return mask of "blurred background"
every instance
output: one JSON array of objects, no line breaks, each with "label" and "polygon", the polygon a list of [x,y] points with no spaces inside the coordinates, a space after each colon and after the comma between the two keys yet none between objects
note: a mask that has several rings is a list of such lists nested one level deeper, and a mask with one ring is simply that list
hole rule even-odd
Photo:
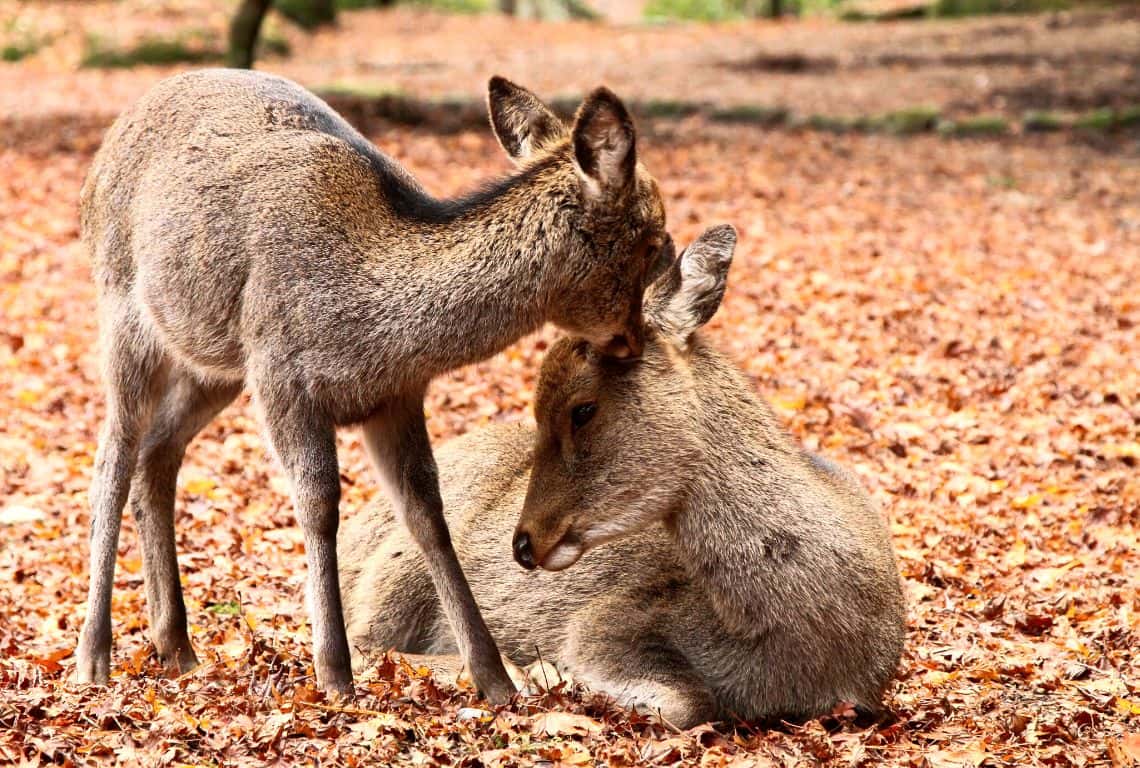
[{"label": "blurred background", "polygon": [[482,122],[482,93],[489,74],[501,73],[572,109],[578,96],[601,81],[609,84],[646,116],[678,120],[697,114],[715,121],[787,125],[828,130],[997,134],[1078,128],[1105,131],[1140,123],[1140,4],[1081,0],[7,0],[0,7],[0,113],[8,117],[119,111],[157,79],[179,68],[210,65],[256,66],[291,76],[353,114],[453,129]]}]

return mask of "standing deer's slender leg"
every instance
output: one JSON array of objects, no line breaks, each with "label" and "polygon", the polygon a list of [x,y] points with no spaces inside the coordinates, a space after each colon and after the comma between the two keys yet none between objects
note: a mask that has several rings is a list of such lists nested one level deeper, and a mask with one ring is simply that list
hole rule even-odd
[{"label": "standing deer's slender leg", "polygon": [[486,626],[454,550],[444,516],[438,481],[438,474],[423,416],[422,392],[376,414],[364,424],[365,442],[399,518],[404,522],[424,554],[431,576],[445,613],[455,635],[460,654],[468,665],[476,686],[493,703],[504,703],[512,697],[516,690],[505,669],[497,647]]},{"label": "standing deer's slender leg", "polygon": [[336,535],[339,524],[340,479],[335,442],[335,430],[331,420],[321,417],[297,391],[267,391],[259,386],[255,377],[254,388],[262,407],[270,441],[291,482],[296,513],[302,528],[306,550],[307,576],[307,594],[314,642],[314,664],[318,684],[322,689],[339,693],[351,693],[353,689],[350,656],[342,608],[336,552]]},{"label": "standing deer's slender leg", "polygon": [[175,548],[174,509],[177,476],[187,445],[200,430],[241,391],[241,383],[202,384],[185,372],[172,375],[153,422],[142,442],[137,469],[131,486],[130,503],[138,525],[142,547],[145,585],[152,641],[165,669],[174,674],[187,672],[198,664],[188,636],[186,615]]},{"label": "standing deer's slender leg", "polygon": [[141,435],[148,425],[165,373],[165,361],[149,341],[129,309],[119,312],[111,311],[102,324],[104,332],[104,375],[107,393],[107,410],[98,445],[89,497],[91,508],[89,587],[86,615],[76,651],[76,680],[81,683],[105,683],[109,680],[111,641],[111,600],[123,508],[127,500]]}]

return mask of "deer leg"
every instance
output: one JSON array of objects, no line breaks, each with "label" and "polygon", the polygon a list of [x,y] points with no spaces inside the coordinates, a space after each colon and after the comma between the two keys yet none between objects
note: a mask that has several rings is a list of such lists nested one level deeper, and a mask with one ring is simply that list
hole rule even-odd
[{"label": "deer leg", "polygon": [[482,617],[452,545],[443,510],[438,481],[438,474],[423,416],[422,396],[418,394],[379,412],[364,424],[364,439],[397,515],[407,527],[423,553],[437,593],[456,639],[460,654],[469,667],[476,686],[491,703],[500,704],[508,701],[516,690],[503,665],[498,649]]},{"label": "deer leg", "polygon": [[171,674],[185,673],[198,664],[188,636],[186,614],[176,555],[174,519],[176,480],[188,443],[220,411],[235,398],[242,388],[240,382],[209,385],[198,382],[189,374],[183,373],[172,377],[150,428],[142,441],[138,465],[131,486],[130,501],[140,534],[151,638],[163,666]]},{"label": "deer leg", "polygon": [[643,602],[616,597],[604,599],[582,611],[570,626],[566,645],[559,657],[575,680],[591,690],[612,697],[618,704],[648,715],[656,715],[669,724],[681,728],[688,728],[714,718],[718,711],[711,692],[683,654],[670,643],[665,633],[672,622],[667,616],[647,611]]},{"label": "deer leg", "polygon": [[104,322],[104,375],[107,393],[107,410],[98,445],[89,495],[91,514],[89,585],[86,614],[76,650],[76,680],[81,683],[107,683],[110,674],[111,628],[111,600],[123,508],[127,500],[141,435],[150,420],[165,373],[166,366],[161,354],[151,345],[129,311],[115,314]]},{"label": "deer leg", "polygon": [[307,595],[313,634],[314,664],[318,685],[324,690],[344,694],[353,692],[349,650],[343,614],[337,563],[336,540],[339,518],[340,481],[333,423],[315,413],[313,408],[295,391],[266,391],[258,387],[255,379],[255,391],[261,404],[270,441],[291,483],[296,514],[302,528],[306,552],[307,574]]}]

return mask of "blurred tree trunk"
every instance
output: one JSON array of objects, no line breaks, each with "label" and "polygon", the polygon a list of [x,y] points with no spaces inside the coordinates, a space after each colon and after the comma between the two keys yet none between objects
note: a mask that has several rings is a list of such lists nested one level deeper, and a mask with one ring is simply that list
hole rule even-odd
[{"label": "blurred tree trunk", "polygon": [[600,16],[583,0],[499,0],[499,8],[501,12],[521,18],[549,21],[558,21],[570,19],[597,20]]},{"label": "blurred tree trunk", "polygon": [[263,20],[273,0],[242,0],[231,22],[227,62],[230,67],[251,68],[254,60],[255,50]]},{"label": "blurred tree trunk", "polygon": [[781,17],[783,13],[783,0],[770,0],[770,17],[777,19]]}]

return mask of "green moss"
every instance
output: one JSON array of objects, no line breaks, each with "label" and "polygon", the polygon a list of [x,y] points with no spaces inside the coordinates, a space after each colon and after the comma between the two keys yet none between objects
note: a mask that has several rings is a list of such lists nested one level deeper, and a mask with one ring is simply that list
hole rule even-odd
[{"label": "green moss", "polygon": [[1099,109],[1084,114],[1078,117],[1073,126],[1078,129],[1092,131],[1107,131],[1112,129],[1116,124],[1115,113],[1110,109]]},{"label": "green moss", "polygon": [[1054,113],[1042,111],[1030,111],[1024,115],[1022,123],[1024,129],[1028,132],[1048,132],[1060,130],[1065,127],[1065,121],[1058,115]]},{"label": "green moss", "polygon": [[649,0],[644,9],[644,16],[651,20],[670,19],[700,21],[722,21],[741,18],[743,15],[740,3],[735,0]]},{"label": "green moss", "polygon": [[680,118],[694,114],[700,110],[699,105],[691,102],[664,100],[651,100],[635,106],[637,111],[648,117],[671,118]]},{"label": "green moss", "polygon": [[842,133],[852,131],[856,126],[856,121],[848,117],[815,114],[808,116],[804,124],[811,129],[816,130],[837,133]]},{"label": "green moss", "polygon": [[83,56],[80,63],[83,68],[127,68],[143,65],[164,65],[178,63],[202,63],[222,61],[223,53],[214,40],[210,40],[202,33],[192,33],[187,35],[174,38],[162,38],[154,37],[144,38],[129,48],[117,48],[110,46],[98,36],[91,35],[87,37]]},{"label": "green moss", "polygon": [[940,113],[935,107],[920,106],[887,113],[873,120],[875,127],[896,135],[909,135],[933,130],[937,123]]},{"label": "green moss", "polygon": [[947,136],[963,137],[1005,135],[1009,130],[1009,122],[1001,116],[978,116],[954,121],[941,121],[936,128],[940,134]]},{"label": "green moss", "polygon": [[958,17],[962,16],[1019,13],[1033,13],[1064,10],[1070,7],[1070,0],[939,0],[931,6],[930,15],[940,17]]},{"label": "green moss", "polygon": [[239,602],[235,601],[227,601],[225,602],[215,603],[205,606],[207,610],[217,615],[232,616],[241,616],[241,606]]},{"label": "green moss", "polygon": [[409,4],[451,13],[468,13],[472,14],[485,12],[492,9],[492,4],[486,0],[406,0]]},{"label": "green moss", "polygon": [[36,33],[17,18],[10,19],[4,23],[0,36],[0,60],[7,62],[17,62],[37,52],[47,41],[47,37]]},{"label": "green moss", "polygon": [[35,53],[40,47],[40,42],[32,40],[26,40],[18,42],[10,43],[0,48],[0,60],[7,62],[17,62]]},{"label": "green moss", "polygon": [[315,92],[322,95],[356,98],[366,100],[376,100],[384,98],[404,97],[404,93],[397,88],[388,84],[371,82],[351,81],[333,81],[333,82],[314,88]]},{"label": "green moss", "polygon": [[1127,127],[1140,126],[1140,104],[1126,107],[1116,113],[1116,125],[1123,127]]},{"label": "green moss", "polygon": [[325,7],[310,0],[274,0],[273,8],[283,16],[304,29],[309,30],[314,29],[322,25],[331,24],[335,19],[335,7]]},{"label": "green moss", "polygon": [[736,123],[748,123],[766,125],[779,125],[787,122],[789,118],[789,111],[782,107],[769,107],[758,105],[739,105],[713,110],[709,115],[709,119],[717,122]]},{"label": "green moss", "polygon": [[1000,189],[1016,189],[1017,185],[1017,181],[1014,177],[1007,175],[991,175],[987,177],[987,184],[992,187]]}]

